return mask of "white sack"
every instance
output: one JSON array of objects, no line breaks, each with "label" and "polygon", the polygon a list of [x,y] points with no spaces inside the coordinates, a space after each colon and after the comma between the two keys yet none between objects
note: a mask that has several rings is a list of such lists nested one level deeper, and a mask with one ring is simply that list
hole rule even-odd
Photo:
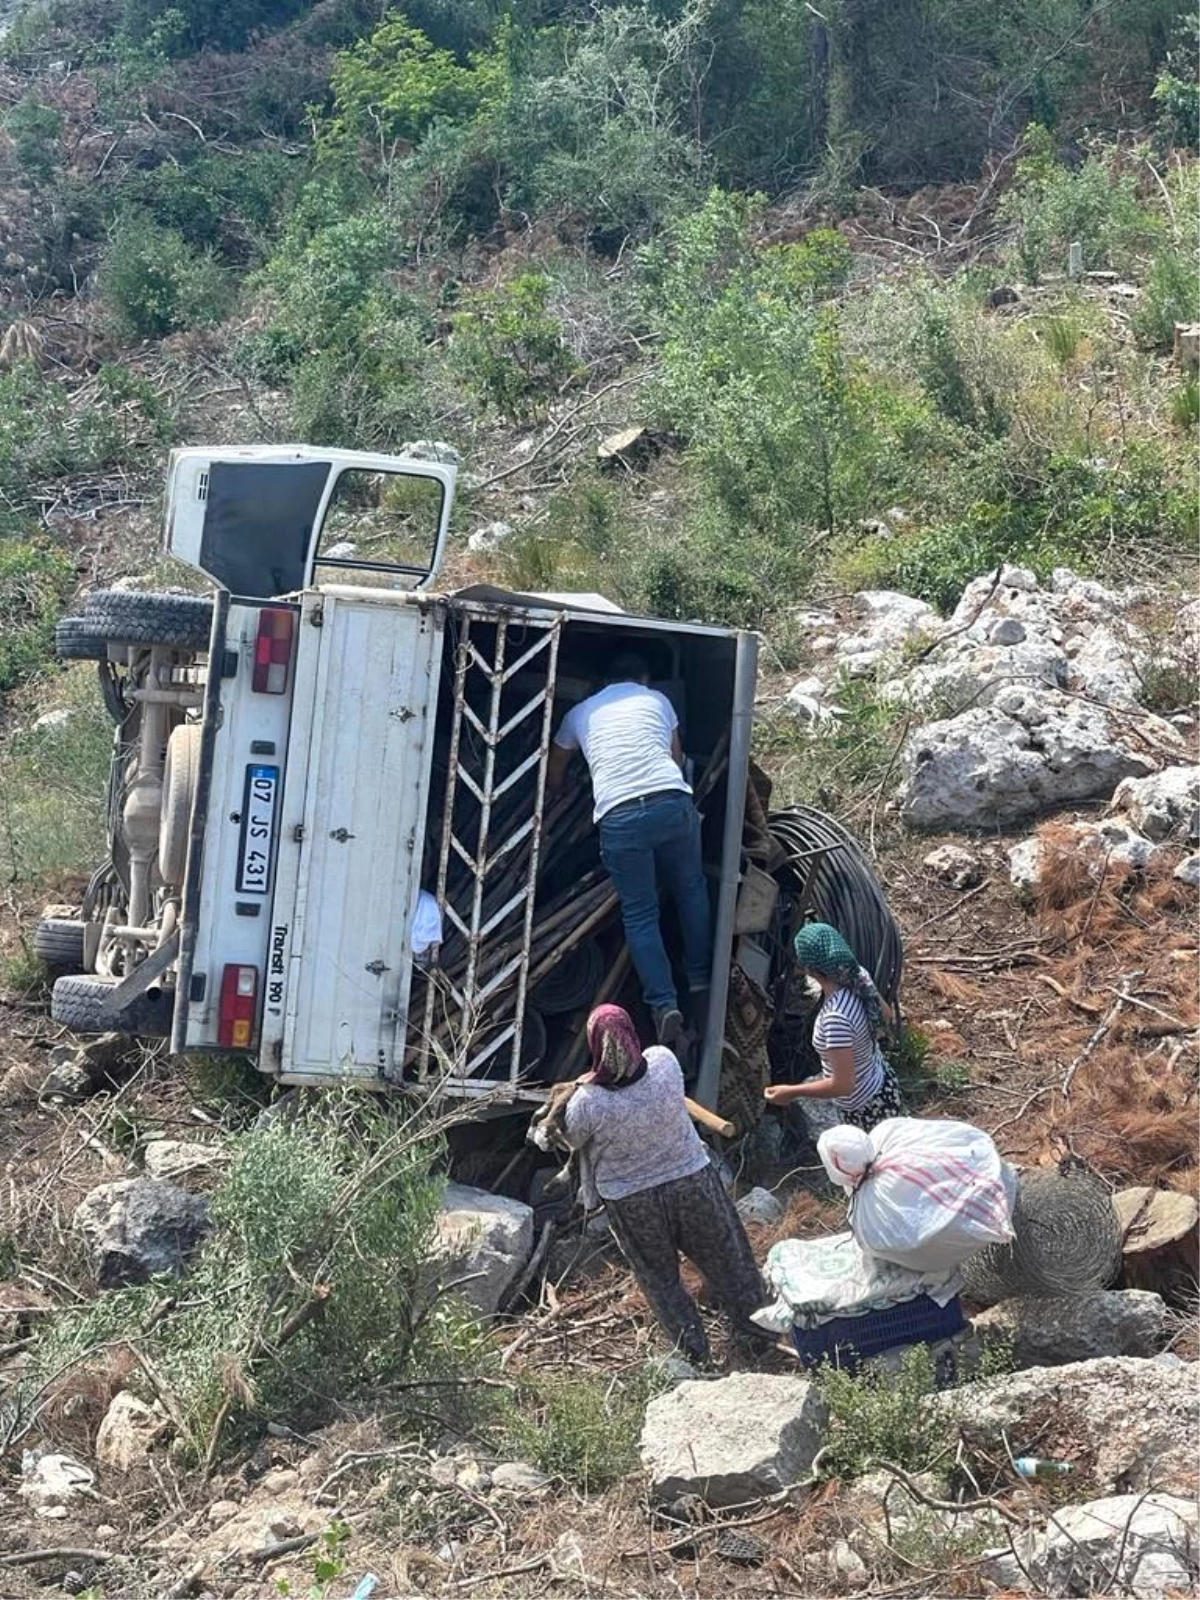
[{"label": "white sack", "polygon": [[861,1248],[870,1255],[918,1271],[953,1270],[978,1250],[1013,1239],[1011,1219],[1014,1188],[993,1141],[985,1132],[963,1122],[894,1117],[878,1124],[870,1134],[845,1124],[826,1131],[818,1141],[818,1152],[832,1181],[851,1192],[848,1222]]}]

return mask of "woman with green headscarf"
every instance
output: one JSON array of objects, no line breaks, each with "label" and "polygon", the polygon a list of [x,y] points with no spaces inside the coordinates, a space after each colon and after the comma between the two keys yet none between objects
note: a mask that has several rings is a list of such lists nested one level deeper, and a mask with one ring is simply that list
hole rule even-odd
[{"label": "woman with green headscarf", "polygon": [[822,1002],[814,1024],[813,1043],[822,1065],[822,1076],[797,1084],[772,1085],[764,1091],[768,1102],[778,1105],[805,1099],[832,1099],[844,1121],[868,1131],[886,1118],[906,1115],[899,1083],[877,1041],[895,1017],[841,934],[829,924],[813,923],[801,928],[794,941],[797,962],[803,974],[820,990]]}]

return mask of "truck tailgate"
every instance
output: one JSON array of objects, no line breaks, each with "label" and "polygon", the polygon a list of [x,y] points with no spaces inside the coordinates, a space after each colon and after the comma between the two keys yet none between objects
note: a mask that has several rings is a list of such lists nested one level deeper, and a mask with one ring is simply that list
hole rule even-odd
[{"label": "truck tailgate", "polygon": [[412,968],[410,929],[419,889],[443,634],[443,612],[437,604],[386,593],[328,589],[304,596],[292,733],[285,783],[262,1036],[262,1064],[288,1082],[347,1081],[379,1085],[400,1067]]}]

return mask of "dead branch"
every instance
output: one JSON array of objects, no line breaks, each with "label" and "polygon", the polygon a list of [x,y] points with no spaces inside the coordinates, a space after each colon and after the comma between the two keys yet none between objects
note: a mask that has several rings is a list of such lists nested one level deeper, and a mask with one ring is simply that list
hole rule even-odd
[{"label": "dead branch", "polygon": [[1140,970],[1126,975],[1121,990],[1113,1004],[1082,1050],[1070,1065],[1064,1077],[1060,1091],[1064,1098],[1068,1095],[1076,1072],[1094,1051],[1117,1018],[1121,1010],[1131,999],[1130,986],[1145,974]]},{"label": "dead branch", "polygon": [[993,1509],[1009,1523],[1020,1525],[1024,1519],[993,1496],[982,1496],[976,1499],[956,1502],[931,1497],[917,1485],[907,1472],[884,1458],[874,1458],[869,1464],[888,1473],[898,1480],[912,1497],[931,1509],[961,1514],[984,1508]]},{"label": "dead branch", "polygon": [[36,1550],[0,1556],[0,1566],[16,1567],[35,1564],[45,1560],[57,1559],[108,1562],[116,1558],[114,1553],[93,1548],[75,1547],[62,1547]]}]

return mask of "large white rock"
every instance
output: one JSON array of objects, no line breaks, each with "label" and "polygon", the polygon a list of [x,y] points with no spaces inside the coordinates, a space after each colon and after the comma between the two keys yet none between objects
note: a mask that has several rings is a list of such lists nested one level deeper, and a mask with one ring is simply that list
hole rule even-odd
[{"label": "large white rock", "polygon": [[[992,704],[922,726],[910,737],[902,757],[901,813],[916,828],[1003,826],[1078,801],[1109,797],[1124,778],[1149,776],[1155,765],[1127,724],[1098,707],[1053,690],[1010,686],[998,693]],[[1145,716],[1138,727],[1163,748],[1179,747],[1178,734],[1160,719]]]},{"label": "large white rock", "polygon": [[1168,1309],[1160,1295],[1140,1290],[1102,1291],[1077,1296],[1040,1299],[1023,1297],[1004,1300],[973,1319],[977,1334],[999,1333],[1011,1340],[1015,1362],[1020,1368],[1047,1367],[1103,1357],[1126,1356],[1148,1358],[1160,1352],[1168,1341]]},{"label": "large white rock", "polygon": [[160,1409],[150,1406],[126,1391],[121,1391],[114,1397],[97,1431],[95,1450],[97,1462],[107,1470],[125,1473],[146,1461],[154,1444],[164,1433],[168,1425],[166,1418]]},{"label": "large white rock", "polygon": [[1107,704],[1131,706],[1138,704],[1142,691],[1142,681],[1138,671],[1146,659],[1141,636],[1129,633],[1119,634],[1101,624],[1092,624],[1080,638],[1068,645],[1071,678],[1087,694]]},{"label": "large white rock", "polygon": [[930,1397],[921,1404],[960,1430],[968,1449],[977,1449],[1004,1460],[1006,1442],[1017,1457],[1032,1450],[1054,1459],[1062,1447],[1078,1456],[1073,1465],[1105,1492],[1156,1488],[1194,1493],[1196,1428],[1200,1419],[1200,1394],[1192,1364],[1169,1367],[1152,1360],[1118,1357],[1082,1361],[1050,1368],[1034,1368]]},{"label": "large white rock", "polygon": [[855,624],[851,631],[840,635],[836,642],[836,666],[848,676],[857,677],[869,675],[884,657],[896,654],[909,642],[925,635],[935,636],[944,626],[936,611],[925,602],[894,591],[861,591],[850,602]]},{"label": "large white rock", "polygon": [[1123,814],[1134,826],[1151,839],[1162,840],[1172,836],[1185,837],[1194,833],[1197,813],[1200,803],[1200,765],[1180,764],[1146,776],[1126,778],[1112,796],[1112,810]]},{"label": "large white rock", "polygon": [[[1056,643],[1033,633],[1013,643],[978,642],[967,633],[939,648],[926,663],[887,684],[887,698],[918,706],[934,706],[947,714],[993,703],[999,693],[1013,684],[1065,688],[1068,675],[1068,659]],[[999,619],[1016,626],[1014,619]]]},{"label": "large white rock", "polygon": [[648,1405],[640,1443],[641,1459],[649,1475],[651,1495],[662,1502],[693,1494],[713,1506],[728,1506],[773,1493],[800,1481],[808,1474],[821,1441],[828,1414],[815,1385],[803,1378],[742,1372],[714,1381],[684,1382]]},{"label": "large white rock", "polygon": [[1080,1598],[1105,1593],[1129,1595],[1134,1600],[1158,1600],[1195,1593],[1198,1573],[1197,1536],[1199,1515],[1195,1498],[1156,1493],[1147,1495],[1125,1494],[1058,1509],[1044,1531],[1019,1531],[1014,1541],[1016,1554],[995,1552],[981,1570],[994,1582],[1020,1592]]},{"label": "large white rock", "polygon": [[437,1253],[443,1278],[483,1316],[495,1313],[506,1291],[528,1261],[533,1246],[534,1218],[532,1208],[516,1200],[453,1182],[447,1186],[436,1224]]}]

